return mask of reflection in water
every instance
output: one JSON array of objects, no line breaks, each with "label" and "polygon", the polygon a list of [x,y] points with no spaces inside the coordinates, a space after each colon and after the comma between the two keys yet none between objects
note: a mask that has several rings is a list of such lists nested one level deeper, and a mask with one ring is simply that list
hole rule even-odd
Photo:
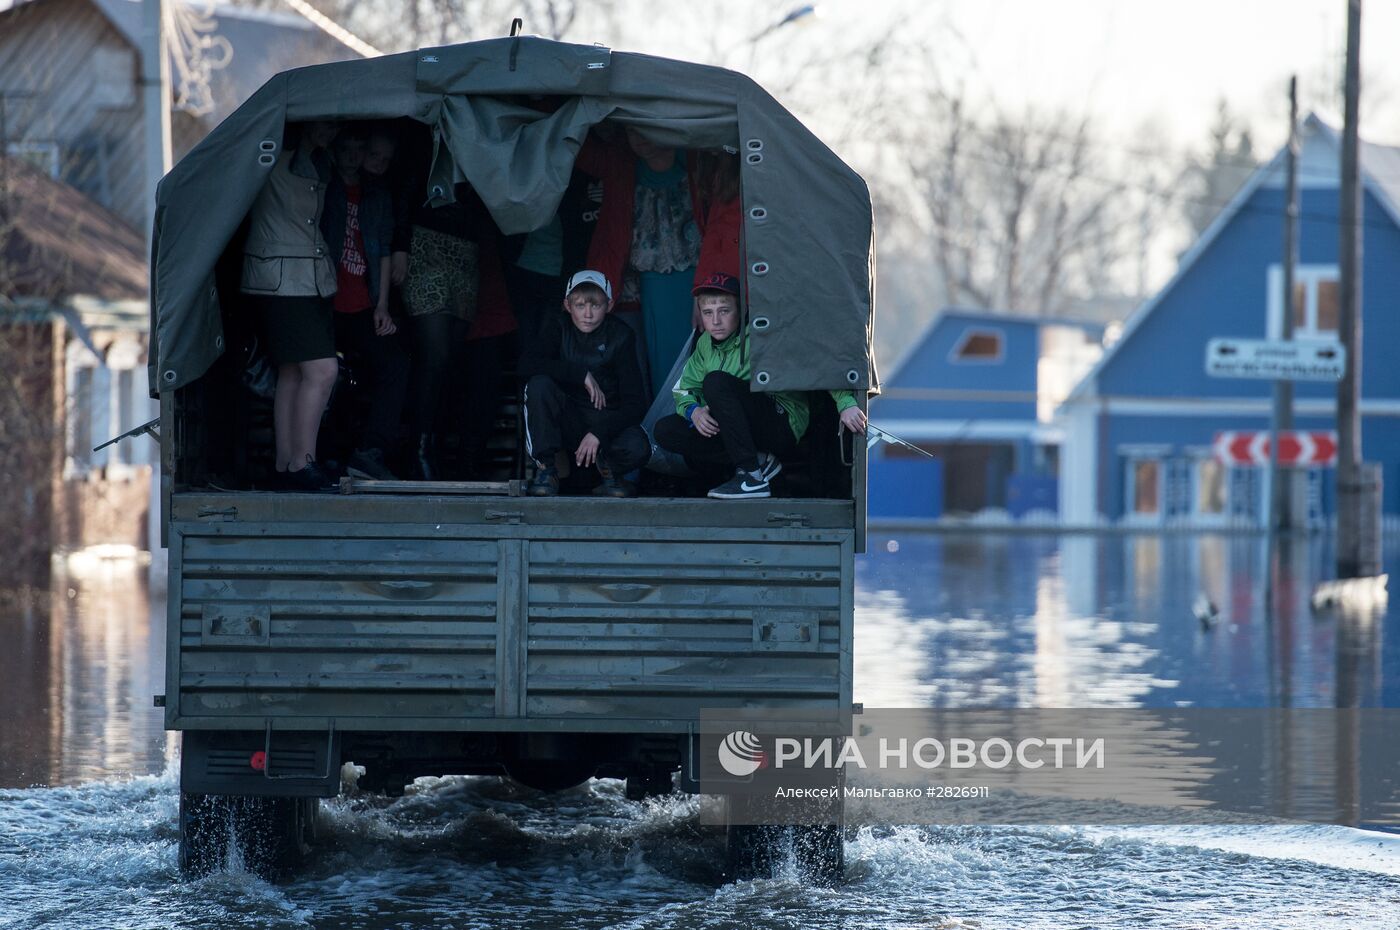
[{"label": "reflection in water", "polygon": [[80,573],[56,569],[47,598],[15,608],[5,620],[14,632],[0,658],[7,722],[0,730],[0,786],[25,786],[33,784],[71,784],[108,776],[159,772],[165,765],[166,742],[160,711],[152,706],[152,695],[163,690],[164,602],[148,597],[144,567],[125,561],[97,562],[90,571]]},{"label": "reflection in water", "polygon": [[[1004,707],[1185,706],[1373,707],[1400,705],[1400,640],[1383,635],[1392,616],[1312,615],[1309,595],[1334,561],[1329,540],[1315,539],[1284,547],[1271,592],[1266,588],[1265,541],[1253,536],[1197,535],[1002,535],[989,533],[873,536],[857,573],[856,698],[870,706]],[[1214,624],[1202,624],[1191,605],[1202,594],[1218,609]]]}]

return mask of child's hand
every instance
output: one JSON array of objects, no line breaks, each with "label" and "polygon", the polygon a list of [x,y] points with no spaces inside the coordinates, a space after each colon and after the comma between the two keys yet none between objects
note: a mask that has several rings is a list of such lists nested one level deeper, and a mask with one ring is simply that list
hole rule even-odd
[{"label": "child's hand", "polygon": [[720,431],[719,424],[710,412],[708,406],[696,408],[692,413],[691,422],[701,435],[707,437],[713,437],[718,435]]},{"label": "child's hand", "polygon": [[842,427],[850,432],[858,434],[864,434],[866,430],[867,418],[864,412],[858,407],[851,407],[840,413],[840,422]]},{"label": "child's hand", "polygon": [[595,408],[601,410],[605,408],[607,404],[607,400],[606,396],[597,383],[590,371],[584,379],[584,385],[588,392],[590,400],[593,404]]},{"label": "child's hand", "polygon": [[601,441],[591,432],[583,437],[575,453],[575,464],[579,467],[589,467],[595,464]]},{"label": "child's hand", "polygon": [[387,305],[381,304],[375,308],[373,315],[373,324],[376,335],[383,336],[392,335],[398,330],[389,313]]}]

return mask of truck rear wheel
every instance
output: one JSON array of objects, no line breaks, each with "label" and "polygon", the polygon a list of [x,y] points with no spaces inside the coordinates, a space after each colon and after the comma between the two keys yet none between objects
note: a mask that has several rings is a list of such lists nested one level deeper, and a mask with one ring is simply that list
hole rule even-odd
[{"label": "truck rear wheel", "polygon": [[269,881],[283,879],[301,864],[309,841],[314,834],[319,804],[318,798],[222,796],[181,792],[179,820],[180,830],[179,867],[184,876],[195,879],[222,870],[243,868]]},{"label": "truck rear wheel", "polygon": [[[726,877],[732,881],[779,877],[793,869],[801,881],[824,885],[834,884],[842,880],[844,869],[844,803],[838,790],[844,783],[844,772],[833,773],[832,783],[838,788],[836,796],[778,804],[772,799],[734,794],[726,799],[727,822],[726,835]],[[796,820],[807,822],[765,824],[765,820]]]},{"label": "truck rear wheel", "polygon": [[791,861],[800,879],[814,884],[831,885],[840,881],[844,871],[843,831],[839,825],[759,825],[729,824],[726,836],[726,877],[732,881],[779,877]]}]

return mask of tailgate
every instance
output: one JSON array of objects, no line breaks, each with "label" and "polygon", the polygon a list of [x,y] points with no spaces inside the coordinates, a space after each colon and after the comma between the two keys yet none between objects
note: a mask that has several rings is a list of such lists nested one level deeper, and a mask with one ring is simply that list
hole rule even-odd
[{"label": "tailgate", "polygon": [[178,494],[172,503],[166,715],[172,729],[322,728],[388,730],[593,730],[683,732],[698,719],[700,708],[766,706],[834,710],[850,706],[853,528],[850,502],[791,500],[757,502],[218,494]]}]

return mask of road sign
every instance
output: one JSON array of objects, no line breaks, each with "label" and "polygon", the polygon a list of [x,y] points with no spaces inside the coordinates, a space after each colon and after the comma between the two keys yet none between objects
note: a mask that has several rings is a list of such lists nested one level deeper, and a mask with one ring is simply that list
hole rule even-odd
[{"label": "road sign", "polygon": [[[1329,431],[1282,431],[1279,442],[1279,464],[1286,467],[1335,466],[1337,455],[1337,433]],[[1266,431],[1227,431],[1217,433],[1213,445],[1215,458],[1225,464],[1267,466],[1270,461],[1270,433]]]},{"label": "road sign", "polygon": [[1216,338],[1209,341],[1206,352],[1206,374],[1216,377],[1252,378],[1273,380],[1338,381],[1343,375],[1346,362],[1345,348],[1339,342],[1301,341],[1278,341]]}]

